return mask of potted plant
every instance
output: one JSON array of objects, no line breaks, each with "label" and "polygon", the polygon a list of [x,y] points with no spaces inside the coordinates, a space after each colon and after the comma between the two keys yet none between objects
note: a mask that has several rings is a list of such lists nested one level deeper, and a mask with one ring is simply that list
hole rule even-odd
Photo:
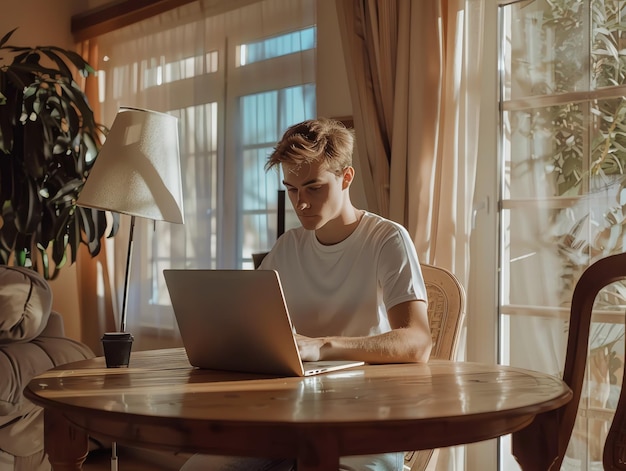
[{"label": "potted plant", "polygon": [[95,71],[75,52],[54,46],[36,47],[22,47],[7,45],[15,29],[5,35],[0,42],[0,264],[14,264],[39,270],[48,279],[54,278],[69,259],[70,264],[75,261],[80,243],[86,244],[92,257],[100,251],[103,237],[113,236],[117,232],[119,216],[112,213],[108,219],[105,212],[76,206],[76,200],[99,151],[106,129],[96,123],[87,98],[73,78],[72,67],[85,76]]}]

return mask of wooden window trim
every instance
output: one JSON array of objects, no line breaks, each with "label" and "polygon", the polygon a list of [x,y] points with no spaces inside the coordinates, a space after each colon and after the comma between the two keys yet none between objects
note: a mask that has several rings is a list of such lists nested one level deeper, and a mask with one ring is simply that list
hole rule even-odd
[{"label": "wooden window trim", "polygon": [[71,21],[71,31],[76,42],[80,42],[115,30],[198,0],[122,0],[107,4],[102,7],[72,16]]}]

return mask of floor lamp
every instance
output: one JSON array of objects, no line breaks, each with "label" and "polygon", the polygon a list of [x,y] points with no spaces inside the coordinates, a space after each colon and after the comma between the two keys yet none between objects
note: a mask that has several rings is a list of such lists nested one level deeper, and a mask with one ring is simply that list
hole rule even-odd
[{"label": "floor lamp", "polygon": [[[126,214],[131,216],[119,333],[105,333],[102,339],[107,367],[128,367],[133,338],[126,332],[127,309],[134,236],[135,217],[140,217],[183,224],[184,218],[178,135],[178,118],[167,114],[141,109],[124,107],[119,110],[77,201],[80,206]],[[111,471],[118,471],[117,446],[112,442]]]},{"label": "floor lamp", "polygon": [[126,263],[125,280],[119,332],[126,332],[127,310],[135,219],[137,217],[183,224],[184,218],[178,135],[178,119],[172,115],[143,109],[123,107],[119,110],[77,201],[79,206],[115,212],[131,216],[129,240]]}]

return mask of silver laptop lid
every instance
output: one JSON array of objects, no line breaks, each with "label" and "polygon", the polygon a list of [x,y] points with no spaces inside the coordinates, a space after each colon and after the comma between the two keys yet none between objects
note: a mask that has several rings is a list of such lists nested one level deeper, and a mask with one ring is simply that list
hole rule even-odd
[{"label": "silver laptop lid", "polygon": [[190,363],[195,367],[289,376],[304,376],[302,364],[292,331],[292,325],[288,315],[277,271],[270,270],[240,270],[171,269],[163,271],[181,335]]}]

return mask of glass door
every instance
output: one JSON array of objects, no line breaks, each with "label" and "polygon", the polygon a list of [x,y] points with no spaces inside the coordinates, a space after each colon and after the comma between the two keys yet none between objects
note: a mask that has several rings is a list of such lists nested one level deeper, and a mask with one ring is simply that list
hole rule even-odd
[{"label": "glass door", "polygon": [[[500,169],[500,205],[499,355],[501,363],[562,375],[568,331],[569,305],[575,284],[583,270],[597,259],[623,251],[626,238],[626,185],[624,177],[626,166],[626,0],[536,0],[513,3],[499,8],[499,47],[500,131],[498,157]],[[590,346],[586,385],[577,422],[563,469],[581,470],[598,469],[603,441],[622,382],[625,292],[624,286],[615,286],[598,296]],[[520,469],[510,454],[510,440],[502,439],[500,449],[500,470]]]}]

